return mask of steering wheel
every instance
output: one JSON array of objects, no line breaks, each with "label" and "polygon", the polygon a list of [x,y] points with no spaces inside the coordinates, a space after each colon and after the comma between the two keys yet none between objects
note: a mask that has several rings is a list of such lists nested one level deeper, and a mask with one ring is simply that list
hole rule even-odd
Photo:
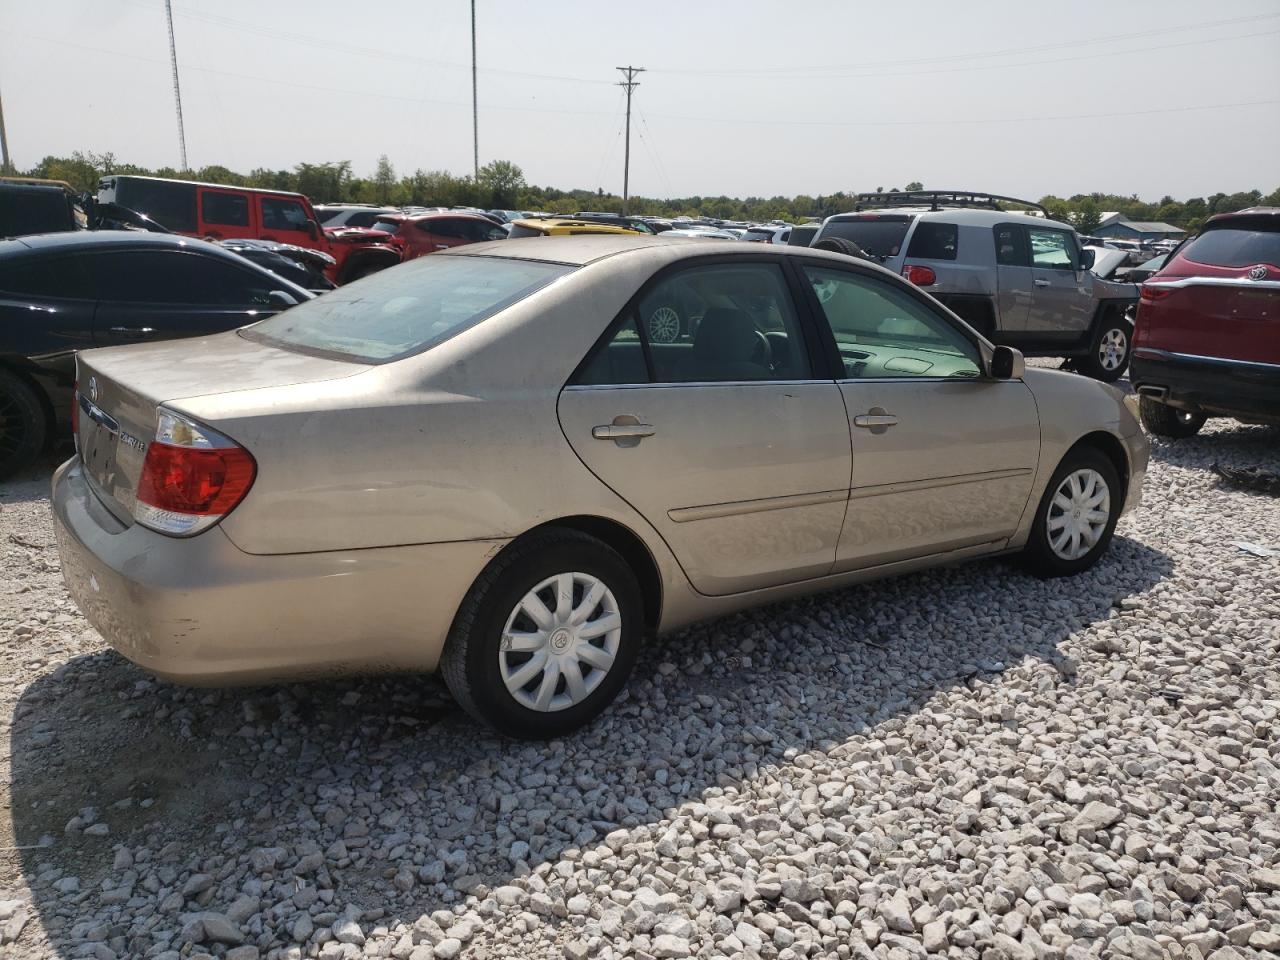
[{"label": "steering wheel", "polygon": [[761,331],[755,329],[754,334],[756,339],[750,356],[751,362],[761,365],[767,369],[772,370],[772,348],[768,337]]}]

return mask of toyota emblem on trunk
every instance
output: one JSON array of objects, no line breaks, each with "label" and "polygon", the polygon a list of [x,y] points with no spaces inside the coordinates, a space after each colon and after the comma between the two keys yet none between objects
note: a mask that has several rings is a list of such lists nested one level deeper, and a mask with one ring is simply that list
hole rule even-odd
[{"label": "toyota emblem on trunk", "polygon": [[1266,278],[1268,270],[1267,266],[1263,264],[1258,264],[1251,268],[1248,275],[1251,280],[1259,281]]}]

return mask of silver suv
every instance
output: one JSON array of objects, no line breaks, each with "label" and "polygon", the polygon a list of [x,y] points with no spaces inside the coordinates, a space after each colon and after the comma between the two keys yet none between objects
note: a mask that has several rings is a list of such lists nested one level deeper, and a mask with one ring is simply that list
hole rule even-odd
[{"label": "silver suv", "polygon": [[[1041,205],[996,195],[959,191],[858,194],[854,210],[827,218],[811,244],[844,248],[846,252],[863,255],[916,283],[993,342],[1018,348],[1026,355],[1067,357],[1070,366],[1091,377],[1108,382],[1118,379],[1128,366],[1133,327],[1129,309],[1138,302],[1137,285],[1105,280],[1092,273],[1093,251],[1084,249],[1073,227],[1050,219]],[[1017,204],[1026,210],[1002,209]]]}]

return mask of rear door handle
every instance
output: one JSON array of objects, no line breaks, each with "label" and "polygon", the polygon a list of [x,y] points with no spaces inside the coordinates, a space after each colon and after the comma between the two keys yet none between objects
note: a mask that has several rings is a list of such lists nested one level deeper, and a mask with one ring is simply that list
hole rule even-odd
[{"label": "rear door handle", "polygon": [[897,425],[899,421],[896,416],[888,414],[865,414],[854,417],[854,425],[858,427],[871,429],[878,428],[885,428]]},{"label": "rear door handle", "polygon": [[131,338],[143,338],[151,336],[155,333],[155,329],[150,327],[133,327],[116,326],[109,328],[111,333],[124,337]]},{"label": "rear door handle", "polygon": [[656,431],[653,425],[645,423],[615,423],[604,425],[597,425],[592,428],[592,436],[597,439],[612,440],[633,439],[637,440],[654,435]]},{"label": "rear door handle", "polygon": [[1036,287],[1046,287],[1050,286],[1050,281],[1046,279],[1034,279],[1033,282]]}]

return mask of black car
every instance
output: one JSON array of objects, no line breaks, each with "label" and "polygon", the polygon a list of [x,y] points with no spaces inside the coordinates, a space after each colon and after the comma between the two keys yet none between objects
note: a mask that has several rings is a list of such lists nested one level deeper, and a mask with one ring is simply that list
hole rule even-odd
[{"label": "black car", "polygon": [[336,284],[325,276],[324,271],[335,263],[334,257],[322,251],[283,242],[251,238],[228,238],[216,242],[224,248],[231,250],[258,265],[317,294],[335,289]]},{"label": "black car", "polygon": [[54,436],[67,434],[72,409],[76,351],[80,349],[204,335],[233,329],[264,318],[312,297],[307,290],[211,243],[199,239],[129,231],[78,231],[0,240],[0,478],[30,465]]}]

